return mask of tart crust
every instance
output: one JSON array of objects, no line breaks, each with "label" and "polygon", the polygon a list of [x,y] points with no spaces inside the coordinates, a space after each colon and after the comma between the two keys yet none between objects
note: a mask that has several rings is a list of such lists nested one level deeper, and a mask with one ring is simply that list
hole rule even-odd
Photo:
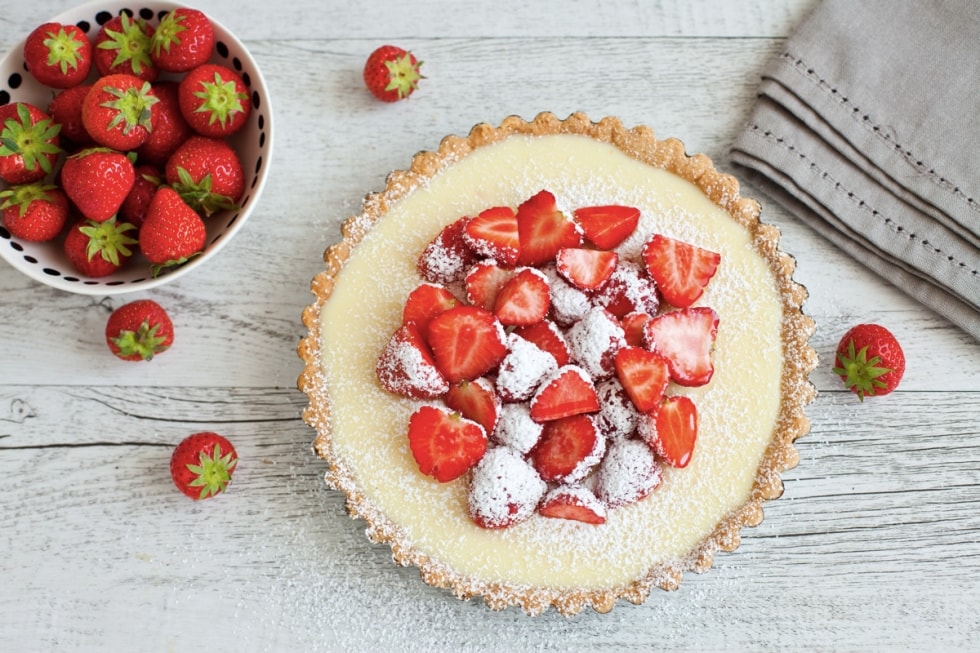
[{"label": "tart crust", "polygon": [[[361,213],[344,221],[341,240],[324,251],[325,269],[310,282],[315,301],[303,311],[303,322],[309,331],[299,344],[298,353],[305,365],[297,384],[310,401],[303,414],[304,421],[317,431],[312,450],[331,465],[325,476],[327,484],[345,494],[348,515],[366,521],[366,533],[373,542],[389,545],[396,563],[419,568],[422,580],[435,587],[448,589],[461,600],[481,596],[492,610],[518,606],[532,616],[552,606],[563,615],[574,615],[589,606],[599,613],[609,612],[620,598],[640,605],[655,586],[667,591],[678,588],[684,571],[704,572],[711,566],[715,551],[731,551],[739,547],[741,527],[758,525],[763,519],[762,504],[783,494],[780,472],[794,467],[800,461],[793,441],[809,431],[810,424],[803,410],[817,395],[808,378],[817,363],[816,353],[807,343],[814,331],[814,321],[802,312],[807,290],[792,279],[796,261],[779,249],[779,229],[760,221],[759,203],[740,196],[738,180],[717,171],[706,155],[687,156],[679,139],[658,140],[649,126],[626,128],[618,118],[607,117],[595,122],[578,112],[563,120],[550,113],[541,113],[529,122],[512,115],[496,126],[484,123],[474,126],[466,137],[446,136],[435,151],[417,152],[408,169],[390,173],[383,191],[365,196]],[[728,514],[683,560],[657,565],[630,583],[602,588],[571,589],[504,584],[463,575],[434,558],[414,548],[399,528],[364,495],[344,460],[335,454],[331,438],[329,392],[321,369],[321,309],[330,297],[337,277],[356,246],[392,205],[447,167],[474,150],[517,134],[524,135],[580,134],[613,145],[632,158],[674,174],[696,185],[708,198],[748,231],[753,246],[772,271],[782,302],[782,339],[783,365],[780,406],[775,431],[758,468],[748,501]]]}]

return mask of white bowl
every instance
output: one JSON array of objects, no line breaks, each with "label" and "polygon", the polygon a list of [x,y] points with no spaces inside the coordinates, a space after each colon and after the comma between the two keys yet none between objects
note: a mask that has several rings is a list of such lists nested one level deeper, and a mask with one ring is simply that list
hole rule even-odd
[{"label": "white bowl", "polygon": [[[138,253],[119,271],[106,277],[90,278],[78,274],[68,261],[63,250],[63,237],[43,243],[23,241],[15,237],[0,223],[0,256],[26,275],[44,284],[69,292],[92,295],[108,295],[146,290],[171,281],[203,265],[217,253],[243,225],[256,204],[266,181],[272,154],[272,112],[267,88],[257,65],[241,42],[210,15],[214,27],[215,51],[211,61],[229,66],[241,75],[250,92],[253,110],[246,125],[229,139],[240,158],[245,178],[245,190],[237,210],[218,212],[205,219],[207,238],[204,252],[185,264],[153,278],[149,263]],[[157,26],[161,16],[173,9],[185,5],[169,2],[148,1],[126,2],[95,1],[84,4],[49,19],[38,16],[37,25],[48,21],[77,25],[93,40],[104,23],[125,9]],[[22,54],[23,40],[0,60],[0,104],[24,100],[45,110],[53,96],[53,90],[40,84],[26,71]],[[98,77],[94,65],[91,81]],[[8,185],[0,180],[0,190]],[[164,73],[160,79],[171,77]]]}]

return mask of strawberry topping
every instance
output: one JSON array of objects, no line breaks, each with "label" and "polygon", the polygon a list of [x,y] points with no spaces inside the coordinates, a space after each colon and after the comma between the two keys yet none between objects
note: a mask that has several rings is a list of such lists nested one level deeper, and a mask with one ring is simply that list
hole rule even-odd
[{"label": "strawberry topping", "polygon": [[561,368],[543,382],[531,400],[530,407],[531,418],[539,422],[546,422],[574,415],[595,412],[599,410],[598,398],[591,379],[583,369],[573,364]]},{"label": "strawberry topping", "polygon": [[476,379],[496,367],[507,353],[503,328],[492,314],[480,307],[460,305],[438,315],[429,323],[427,333],[436,366],[450,383]]},{"label": "strawberry topping", "polygon": [[431,353],[416,325],[411,322],[400,327],[391,337],[382,351],[376,365],[376,374],[382,386],[389,392],[401,396],[419,399],[430,399],[438,397],[448,391],[450,385],[436,366]]},{"label": "strawberry topping", "polygon": [[617,252],[580,248],[563,248],[556,254],[556,269],[569,283],[580,290],[589,291],[595,291],[602,287],[613,273],[617,266],[619,258]]},{"label": "strawberry topping", "polygon": [[545,517],[566,519],[599,525],[606,522],[606,508],[591,490],[581,485],[561,485],[550,491],[543,499],[538,509],[538,513]]},{"label": "strawberry topping", "polygon": [[423,283],[410,293],[403,309],[403,323],[414,322],[422,334],[426,332],[429,322],[437,315],[455,306],[460,302],[450,291],[440,284],[428,283]]},{"label": "strawberry topping", "polygon": [[451,386],[445,395],[444,400],[448,408],[459,413],[465,418],[480,424],[488,435],[494,431],[498,418],[500,403],[492,384],[486,378],[480,378],[473,381],[462,381]]},{"label": "strawberry topping", "polygon": [[581,233],[578,225],[557,208],[555,197],[550,191],[542,190],[521,204],[517,210],[517,217],[520,246],[519,265],[538,266],[554,260],[559,250],[566,247],[578,247],[581,243]]},{"label": "strawberry topping", "polygon": [[524,401],[531,397],[544,378],[555,372],[558,366],[553,356],[549,353],[542,350],[532,343],[511,332],[508,338],[509,352],[504,358],[499,367],[496,384],[502,399],[509,402]]},{"label": "strawberry topping", "polygon": [[497,295],[494,306],[494,313],[504,326],[518,326],[534,324],[544,319],[550,307],[549,285],[546,277],[538,269],[524,267],[518,270],[503,286]]},{"label": "strawberry topping", "polygon": [[609,508],[615,508],[637,502],[652,492],[662,482],[662,471],[655,458],[653,451],[642,440],[627,439],[611,443],[596,475],[596,495]]},{"label": "strawberry topping", "polygon": [[697,409],[694,403],[689,397],[679,395],[666,398],[654,412],[641,418],[638,433],[663,461],[676,468],[686,467],[690,461],[694,449],[698,427]]},{"label": "strawberry topping", "polygon": [[446,482],[456,479],[480,461],[483,457],[487,447],[487,438],[482,426],[463,417],[458,413],[434,406],[423,405],[412,414],[409,423],[408,435],[410,448],[421,472],[432,476],[440,482]]},{"label": "strawberry topping", "polygon": [[422,278],[431,282],[447,285],[462,280],[470,266],[477,260],[475,256],[465,243],[463,235],[467,218],[461,218],[443,228],[440,232],[423,250],[417,262],[417,269]]},{"label": "strawberry topping", "polygon": [[473,472],[468,499],[469,513],[474,522],[483,528],[504,528],[523,521],[533,515],[538,504],[547,490],[547,485],[529,463],[517,452],[505,446],[490,448]]},{"label": "strawberry topping", "polygon": [[540,440],[530,453],[530,461],[543,479],[550,482],[572,483],[582,480],[601,460],[606,448],[606,442],[599,432],[591,416],[581,414],[546,422]]},{"label": "strawberry topping", "polygon": [[516,214],[510,207],[493,207],[482,212],[466,222],[463,234],[464,241],[478,256],[490,258],[503,266],[512,267],[517,263],[520,250],[520,244]]},{"label": "strawberry topping", "polygon": [[570,362],[570,355],[564,335],[554,322],[548,320],[544,320],[534,324],[518,327],[513,333],[533,343],[539,348],[551,354],[554,358],[559,367],[566,365]]},{"label": "strawberry topping", "polygon": [[682,308],[690,306],[700,298],[706,285],[715,273],[720,262],[720,254],[659,234],[654,234],[643,248],[642,256],[648,272],[656,282],[665,301],[675,307]]},{"label": "strawberry topping", "polygon": [[639,347],[624,347],[617,352],[615,360],[616,374],[623,387],[638,411],[644,413],[651,411],[658,406],[667,388],[670,378],[667,362],[661,355]]},{"label": "strawberry topping", "polygon": [[507,282],[514,274],[513,270],[501,267],[491,260],[475,263],[465,274],[465,286],[467,301],[471,304],[485,309],[489,311],[493,311],[500,291]]},{"label": "strawberry topping", "polygon": [[692,387],[708,384],[714,372],[711,353],[717,333],[719,319],[717,314],[713,309],[706,307],[692,307],[662,314],[650,320],[644,328],[644,334],[647,347],[653,351],[661,354],[666,358],[670,372],[671,379],[679,385]]},{"label": "strawberry topping", "polygon": [[639,221],[640,215],[639,209],[633,207],[617,205],[609,205],[578,208],[573,212],[575,220],[582,230],[586,239],[599,249],[608,250],[615,248],[633,233]]}]

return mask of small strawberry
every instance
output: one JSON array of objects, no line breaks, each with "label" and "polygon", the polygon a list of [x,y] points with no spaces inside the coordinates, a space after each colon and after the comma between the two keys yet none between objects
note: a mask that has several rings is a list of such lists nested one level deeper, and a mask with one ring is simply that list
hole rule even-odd
[{"label": "small strawberry", "polygon": [[550,309],[550,298],[549,285],[545,276],[535,268],[524,267],[518,270],[503,286],[497,295],[494,305],[494,313],[504,326],[519,326],[535,324],[544,319]]},{"label": "small strawberry", "polygon": [[150,107],[152,129],[146,140],[137,150],[139,162],[152,164],[163,168],[170,157],[194,132],[184,119],[179,107],[178,92],[178,82],[171,80],[160,80],[152,85],[153,92],[158,101]]},{"label": "small strawberry", "polygon": [[61,170],[61,182],[65,192],[79,210],[86,218],[97,221],[103,221],[115,216],[135,183],[135,169],[132,162],[126,155],[107,147],[93,147],[78,152],[66,158]]},{"label": "small strawberry", "polygon": [[383,45],[370,53],[363,70],[363,80],[368,89],[376,98],[385,102],[394,102],[408,97],[417,89],[419,80],[424,78],[420,72],[421,62],[411,53],[399,47],[391,45]]},{"label": "small strawberry", "polygon": [[244,191],[244,176],[242,166],[237,154],[230,144],[223,140],[201,136],[192,136],[179,146],[168,160],[165,169],[165,179],[191,208],[207,217],[218,211],[235,209]]},{"label": "small strawberry", "polygon": [[228,67],[217,64],[204,64],[189,71],[179,83],[179,102],[181,113],[189,125],[199,134],[210,137],[223,138],[232,135],[244,126],[250,116],[252,107],[249,96],[248,89],[240,75]]},{"label": "small strawberry", "polygon": [[133,75],[120,73],[103,76],[94,82],[82,105],[82,121],[86,130],[95,142],[103,146],[121,151],[137,150],[148,138],[151,130],[152,106],[158,102],[150,83]]},{"label": "small strawberry", "polygon": [[563,248],[556,254],[556,268],[559,274],[576,288],[586,291],[594,291],[600,289],[611,276],[617,267],[619,258],[617,252],[580,248]]},{"label": "small strawberry", "polygon": [[647,270],[656,283],[665,301],[676,308],[687,308],[700,298],[706,285],[714,275],[721,260],[720,254],[656,233],[648,241],[644,247],[642,255]]},{"label": "small strawberry", "polygon": [[410,417],[408,432],[409,446],[421,472],[434,478],[440,482],[449,482],[459,477],[479,462],[487,448],[487,435],[481,425],[447,409],[429,405],[422,405]]},{"label": "small strawberry", "polygon": [[155,301],[144,299],[133,301],[114,309],[106,324],[105,334],[107,345],[114,355],[125,361],[149,361],[156,355],[165,351],[172,345],[174,338],[173,324],[166,310]]},{"label": "small strawberry", "polygon": [[541,382],[557,371],[558,365],[552,355],[514,333],[510,333],[507,340],[508,352],[499,365],[496,378],[496,388],[502,400],[508,402],[521,402],[531,399]]},{"label": "small strawberry", "polygon": [[57,93],[48,106],[47,111],[54,122],[61,126],[59,135],[68,150],[68,143],[75,148],[90,146],[94,142],[82,124],[82,105],[85,97],[91,88],[90,84],[81,84]]},{"label": "small strawberry", "polygon": [[516,215],[510,207],[495,207],[483,211],[466,222],[464,232],[464,241],[478,256],[491,259],[503,267],[512,267],[517,263],[520,247]]},{"label": "small strawberry", "polygon": [[196,500],[211,498],[225,491],[238,465],[238,455],[233,445],[224,437],[212,432],[201,432],[189,436],[177,445],[171,457],[170,468],[172,479],[179,490],[189,497]]},{"label": "small strawberry", "polygon": [[149,82],[154,82],[161,72],[151,60],[152,37],[156,29],[141,17],[132,17],[125,12],[112,18],[103,24],[94,41],[94,60],[97,69],[102,76],[119,73],[129,74]]},{"label": "small strawberry", "polygon": [[424,282],[414,289],[407,297],[403,311],[402,323],[413,322],[421,333],[426,333],[429,324],[434,317],[459,304],[459,300],[443,285]]},{"label": "small strawberry", "polygon": [[470,304],[484,308],[490,311],[494,310],[499,293],[503,286],[514,276],[514,271],[500,266],[492,261],[483,261],[473,265],[465,274],[464,283],[466,291],[466,299]]},{"label": "small strawberry", "polygon": [[585,238],[599,249],[608,250],[615,248],[633,233],[639,221],[640,211],[634,207],[615,205],[580,207],[573,212],[575,220],[582,230]]},{"label": "small strawberry", "polygon": [[25,64],[30,74],[43,85],[59,89],[69,88],[83,82],[88,75],[92,64],[92,44],[82,30],[74,25],[49,22],[39,26],[30,33],[25,42],[23,53]]},{"label": "small strawberry", "polygon": [[610,443],[606,455],[598,469],[595,487],[596,495],[610,510],[637,502],[647,496],[660,485],[663,478],[663,472],[650,447],[641,440],[633,439],[622,439]]},{"label": "small strawberry", "polygon": [[516,328],[513,333],[534,344],[540,349],[552,355],[560,368],[570,363],[570,355],[568,345],[562,332],[555,323],[549,320],[543,320],[536,323]]},{"label": "small strawberry", "polygon": [[444,312],[432,319],[427,329],[427,340],[432,350],[437,367],[450,383],[475,379],[482,376],[497,366],[507,353],[506,340],[503,327],[493,314],[479,307],[461,305]]},{"label": "small strawberry", "polygon": [[397,329],[388,340],[376,363],[375,372],[381,386],[390,393],[400,396],[416,399],[432,399],[444,395],[449,389],[449,384],[436,365],[430,349],[415,323],[408,322]]},{"label": "small strawberry", "polygon": [[545,517],[567,519],[597,525],[605,523],[606,519],[606,510],[604,505],[591,490],[581,485],[559,485],[545,495],[538,507],[538,513]]},{"label": "small strawberry", "polygon": [[692,307],[664,313],[651,319],[644,327],[645,344],[647,348],[664,356],[667,362],[672,380],[680,385],[689,387],[705,385],[710,381],[714,371],[711,355],[717,333],[719,319],[717,314],[713,309],[706,307]]},{"label": "small strawberry", "polygon": [[153,266],[154,274],[159,274],[164,268],[178,266],[186,262],[203,251],[207,237],[206,228],[200,216],[184,202],[177,192],[167,186],[162,186],[155,193],[143,221],[139,234],[140,247],[143,254]]},{"label": "small strawberry", "polygon": [[597,412],[600,407],[597,393],[592,381],[585,371],[574,365],[567,365],[559,369],[542,383],[530,401],[531,417],[537,422],[547,422],[575,415]]},{"label": "small strawberry", "polygon": [[894,335],[884,327],[876,324],[859,324],[845,333],[838,344],[833,371],[841,377],[847,387],[863,401],[865,396],[882,396],[890,393],[899,385],[905,370],[905,358],[903,350]]},{"label": "small strawberry", "polygon": [[31,183],[42,179],[53,171],[55,161],[61,152],[59,133],[62,127],[55,123],[48,114],[32,104],[22,102],[0,105],[0,178],[10,184],[18,184]]},{"label": "small strawberry", "polygon": [[138,165],[135,169],[135,178],[133,186],[119,209],[119,218],[139,228],[142,224],[149,206],[156,191],[163,182],[163,176],[159,169],[151,165]]},{"label": "small strawberry", "polygon": [[506,528],[530,518],[549,487],[519,452],[507,446],[497,446],[489,449],[473,470],[468,497],[468,512],[474,523],[483,528],[494,529]]},{"label": "small strawberry", "polygon": [[638,411],[645,413],[654,409],[660,404],[668,385],[670,378],[667,361],[660,355],[640,347],[626,346],[617,351],[615,361],[616,374],[620,382]]},{"label": "small strawberry", "polygon": [[468,218],[463,217],[444,227],[436,237],[426,245],[417,262],[417,270],[422,278],[431,282],[446,285],[461,281],[472,264],[476,262],[476,258],[464,241],[463,234]]},{"label": "small strawberry", "polygon": [[154,63],[161,71],[172,72],[185,72],[205,63],[212,57],[215,41],[213,25],[204,13],[198,10],[186,7],[179,7],[168,12],[161,20],[152,38],[151,57]]},{"label": "small strawberry", "polygon": [[605,438],[600,434],[592,418],[587,415],[580,414],[546,422],[540,439],[529,455],[529,460],[542,478],[547,482],[572,483],[582,480],[601,460],[606,448]]},{"label": "small strawberry", "polygon": [[628,313],[619,319],[625,334],[626,343],[631,346],[644,347],[644,331],[646,323],[653,317],[649,314],[644,312],[633,311]]},{"label": "small strawberry", "polygon": [[64,244],[65,255],[74,269],[84,276],[95,278],[107,276],[119,270],[133,254],[129,246],[138,243],[135,239],[129,236],[128,232],[135,231],[135,227],[128,223],[117,223],[115,217],[104,221],[83,220],[70,228],[67,233]]},{"label": "small strawberry", "polygon": [[641,312],[653,315],[657,313],[660,301],[656,285],[639,263],[629,260],[622,260],[599,291],[594,294],[595,303],[604,307],[616,317],[621,318],[632,312]]},{"label": "small strawberry", "polygon": [[520,245],[519,264],[527,266],[537,266],[553,261],[560,249],[568,247],[579,247],[582,241],[581,232],[577,224],[557,208],[555,197],[550,191],[542,190],[518,206],[517,215]]},{"label": "small strawberry", "polygon": [[641,417],[638,426],[638,432],[641,437],[656,453],[663,461],[675,468],[684,468],[689,464],[694,450],[698,429],[698,418],[695,404],[688,396],[669,396],[652,412]]},{"label": "small strawberry", "polygon": [[63,191],[54,185],[37,183],[13,186],[0,192],[0,206],[3,223],[12,235],[23,240],[35,242],[45,242],[58,236],[65,224],[69,210],[69,201]]},{"label": "small strawberry", "polygon": [[484,378],[480,378],[473,381],[462,381],[451,386],[445,395],[444,400],[448,408],[459,413],[465,418],[473,421],[481,425],[488,436],[493,433],[496,425],[501,404],[491,383]]}]

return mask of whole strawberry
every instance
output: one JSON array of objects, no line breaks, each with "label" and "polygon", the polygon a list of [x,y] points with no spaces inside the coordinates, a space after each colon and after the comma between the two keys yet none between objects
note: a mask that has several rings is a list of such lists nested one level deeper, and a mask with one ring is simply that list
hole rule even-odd
[{"label": "whole strawberry", "polygon": [[170,464],[171,476],[176,486],[182,493],[195,500],[210,498],[225,491],[237,466],[238,456],[234,447],[224,436],[211,432],[201,432],[189,436],[177,445],[172,454]]},{"label": "whole strawberry", "polygon": [[162,172],[153,165],[138,165],[135,170],[136,177],[132,188],[120,208],[118,214],[121,219],[140,228],[153,197],[163,180]]},{"label": "whole strawberry", "polygon": [[116,73],[126,73],[151,82],[156,80],[160,71],[152,61],[150,53],[152,45],[152,39],[155,29],[141,17],[132,18],[125,12],[105,22],[94,40],[94,61],[99,74],[103,76]]},{"label": "whole strawberry", "polygon": [[131,189],[135,180],[135,172],[133,164],[127,156],[110,148],[98,147],[83,150],[66,158],[61,170],[61,181],[63,189],[78,209],[86,218],[96,221],[103,221],[115,216]]},{"label": "whole strawberry", "polygon": [[72,267],[82,275],[87,277],[96,278],[107,276],[116,272],[131,258],[132,252],[129,246],[138,242],[128,234],[135,232],[135,227],[128,223],[118,223],[114,217],[101,222],[86,220],[79,221],[68,230],[64,243],[64,251]]},{"label": "whole strawberry", "polygon": [[410,96],[418,87],[418,81],[424,77],[420,74],[421,62],[411,53],[399,47],[391,45],[384,45],[373,51],[367,60],[363,72],[364,82],[371,93],[380,100],[387,102],[394,102]]},{"label": "whole strawberry", "polygon": [[61,151],[59,134],[61,127],[53,121],[49,115],[34,105],[22,101],[0,106],[0,178],[11,184],[30,183],[42,179],[53,170],[54,164]]},{"label": "whole strawberry", "polygon": [[102,77],[94,82],[82,105],[82,118],[85,129],[98,144],[121,151],[135,150],[146,141],[151,130],[151,108],[158,100],[153,92],[151,84],[133,75],[119,73]]},{"label": "whole strawberry", "polygon": [[91,89],[91,84],[81,84],[59,92],[49,104],[47,111],[53,121],[62,127],[59,134],[66,149],[85,147],[95,143],[84,127],[82,120],[82,105],[86,96]]},{"label": "whole strawberry", "polygon": [[3,222],[12,235],[27,241],[40,242],[51,240],[59,235],[66,221],[69,209],[68,198],[62,190],[52,184],[35,183],[23,185],[14,186],[0,192],[0,208],[2,212]]},{"label": "whole strawberry", "polygon": [[172,345],[174,338],[173,324],[166,310],[155,301],[144,299],[130,302],[114,310],[107,321],[105,332],[106,342],[111,352],[118,358],[128,361],[149,361],[156,355],[165,351]]},{"label": "whole strawberry", "polygon": [[244,126],[251,112],[248,90],[241,76],[230,68],[217,64],[204,64],[193,69],[181,80],[179,88],[179,99],[181,112],[185,119],[196,132],[202,135],[219,138],[230,136]]},{"label": "whole strawberry", "polygon": [[198,10],[186,7],[181,7],[168,12],[161,20],[153,37],[151,51],[152,60],[162,71],[173,72],[185,72],[207,62],[211,57],[214,47],[214,33],[212,24],[205,14]]},{"label": "whole strawberry", "polygon": [[901,380],[905,369],[905,358],[902,348],[893,334],[885,328],[876,324],[859,324],[848,331],[842,338],[837,348],[834,371],[844,380],[846,386],[863,401],[865,396],[880,396],[888,394],[896,388]]},{"label": "whole strawberry", "polygon": [[203,251],[206,239],[206,229],[202,219],[194,210],[190,208],[175,190],[168,186],[162,186],[155,192],[140,229],[139,239],[142,253],[153,266],[154,274],[157,274],[165,268],[180,265]]},{"label": "whole strawberry", "polygon": [[234,149],[224,140],[199,136],[190,138],[175,151],[168,161],[165,170],[166,179],[187,203],[191,208],[207,217],[219,210],[234,209],[244,190],[244,176],[240,161]]},{"label": "whole strawberry", "polygon": [[89,74],[93,59],[92,45],[83,31],[75,25],[50,22],[38,26],[26,39],[23,52],[25,64],[30,74],[41,84],[54,88],[63,89],[75,86],[83,82]]},{"label": "whole strawberry", "polygon": [[147,139],[137,151],[138,161],[163,167],[174,151],[194,133],[184,118],[180,110],[178,95],[178,82],[171,80],[162,80],[152,84],[153,91],[158,100],[151,108],[151,119],[152,130]]}]

